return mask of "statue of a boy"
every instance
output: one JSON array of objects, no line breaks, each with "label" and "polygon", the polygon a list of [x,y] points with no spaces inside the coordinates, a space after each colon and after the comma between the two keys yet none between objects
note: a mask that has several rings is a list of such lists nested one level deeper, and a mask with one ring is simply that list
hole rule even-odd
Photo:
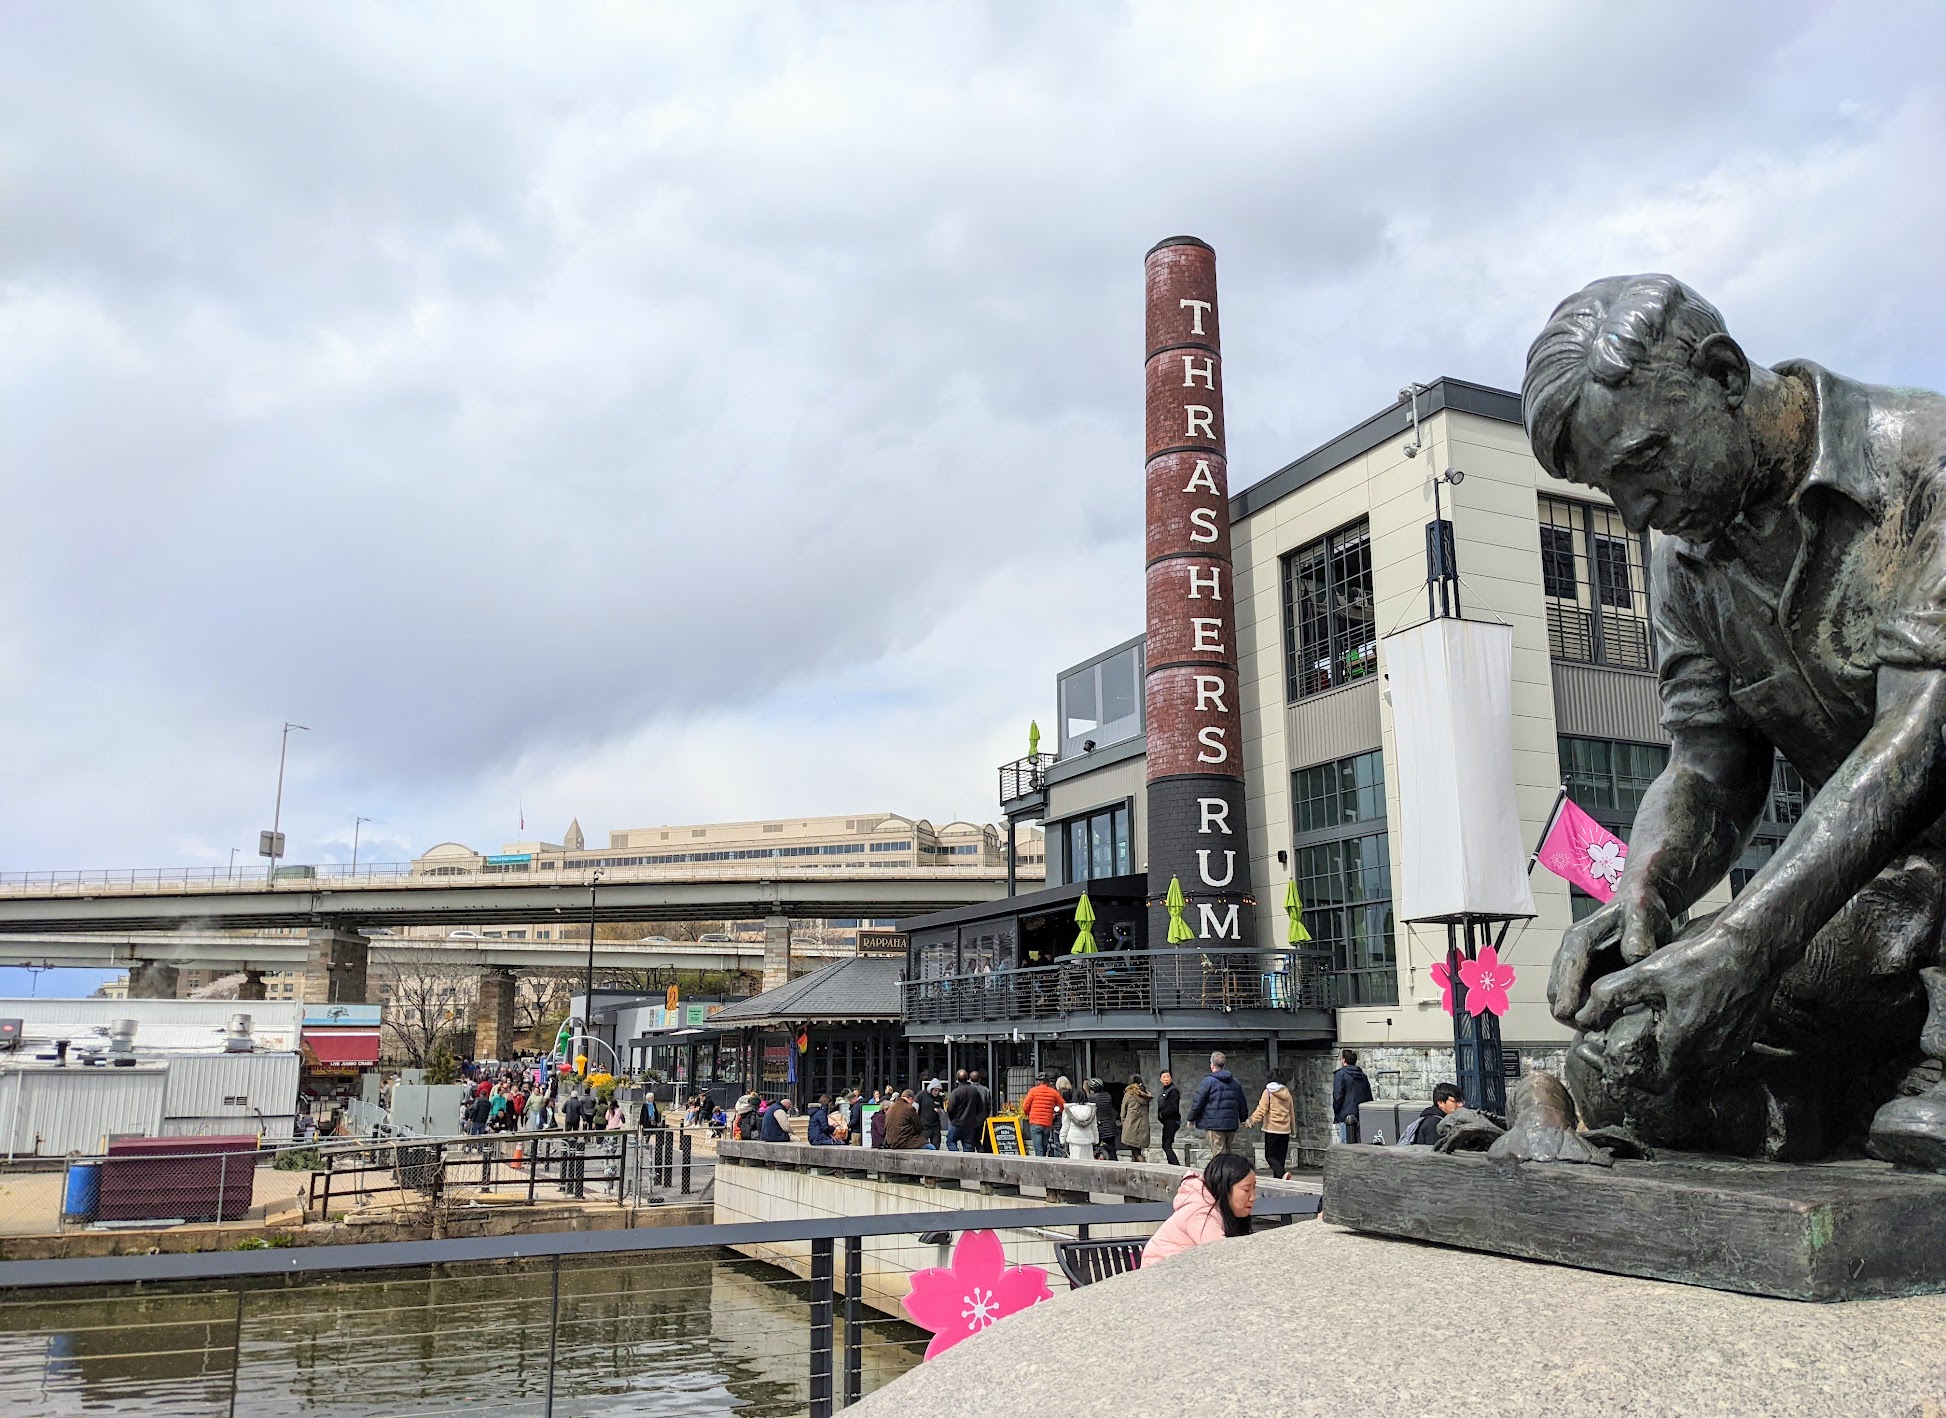
[{"label": "statue of a boy", "polygon": [[[1671,762],[1644,796],[1616,897],[1565,936],[1549,986],[1554,1014],[1582,1031],[1567,1072],[1585,1121],[1630,1128],[1645,1142],[1793,1159],[1820,1156],[1866,1134],[1878,1155],[1946,1171],[1946,1093],[1938,1083],[1946,1036],[1946,614],[1946,400],[1931,392],[1863,385],[1803,361],[1753,365],[1708,302],[1668,275],[1601,279],[1562,303],[1530,350],[1522,393],[1533,452],[1548,471],[1605,491],[1632,529],[1655,528],[1650,593]],[[1735,864],[1766,804],[1776,750],[1817,790],[1787,840],[1727,908],[1676,933],[1673,923]]]}]

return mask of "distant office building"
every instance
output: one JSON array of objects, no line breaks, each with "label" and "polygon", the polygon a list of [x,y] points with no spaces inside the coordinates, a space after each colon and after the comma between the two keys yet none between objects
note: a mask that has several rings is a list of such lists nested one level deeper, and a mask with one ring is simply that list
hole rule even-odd
[{"label": "distant office building", "polygon": [[[929,821],[885,812],[695,825],[672,825],[611,831],[607,847],[589,849],[577,819],[558,842],[515,842],[490,855],[452,841],[433,847],[412,863],[413,875],[442,876],[511,873],[629,872],[634,879],[685,878],[708,872],[887,869],[956,871],[1000,876],[1008,870],[1004,834],[993,825],[956,821],[937,828]],[[889,928],[891,920],[809,920],[793,926],[794,934],[822,948],[854,947],[858,931]],[[1018,879],[1038,881],[1047,872],[1043,834],[1035,827],[1017,833],[1015,873]],[[480,939],[544,941],[581,938],[585,927],[488,926],[477,929]],[[762,940],[763,921],[725,922],[721,934],[736,940]],[[445,933],[414,928],[408,937],[431,938]]]},{"label": "distant office building", "polygon": [[[717,868],[802,869],[887,869],[1004,872],[1007,864],[1002,833],[992,825],[956,821],[937,828],[930,821],[886,813],[664,826],[611,831],[607,847],[587,848],[578,821],[571,823],[561,842],[534,841],[505,844],[499,853],[486,854],[452,841],[435,846],[413,862],[412,874],[430,876],[628,869],[653,877],[659,869],[674,877]],[[1021,835],[1021,875],[1028,876],[1029,857],[1044,867],[1045,855],[1036,832]]]}]

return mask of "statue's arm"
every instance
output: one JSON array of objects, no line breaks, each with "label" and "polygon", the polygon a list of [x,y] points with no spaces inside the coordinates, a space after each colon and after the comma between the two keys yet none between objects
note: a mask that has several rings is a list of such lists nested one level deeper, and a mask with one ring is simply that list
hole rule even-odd
[{"label": "statue's arm", "polygon": [[[1773,748],[1761,734],[1734,726],[1679,730],[1674,734],[1670,764],[1646,791],[1634,825],[1622,886],[1653,889],[1670,916],[1685,911],[1722,878],[1739,856],[1765,806],[1772,780]],[[1623,952],[1633,959],[1648,953],[1627,948]]]},{"label": "statue's arm", "polygon": [[1718,920],[1722,927],[1756,944],[1773,977],[1799,958],[1813,936],[1856,893],[1946,811],[1946,671],[1886,665],[1878,670],[1878,712],[1872,729],[1818,793],[1773,857]]}]

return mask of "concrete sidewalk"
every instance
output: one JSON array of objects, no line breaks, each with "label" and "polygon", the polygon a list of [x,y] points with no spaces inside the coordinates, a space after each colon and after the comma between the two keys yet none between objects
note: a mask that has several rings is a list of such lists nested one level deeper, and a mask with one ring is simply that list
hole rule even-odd
[{"label": "concrete sidewalk", "polygon": [[903,1376],[853,1409],[864,1418],[979,1418],[1018,1413],[1047,1418],[1308,1418],[1534,1414],[1557,1418],[1736,1418],[1767,1413],[1806,1418],[1912,1418],[1946,1410],[1946,1296],[1827,1304],[1761,1298],[1366,1236],[1316,1222],[1211,1245],[1035,1306]]}]

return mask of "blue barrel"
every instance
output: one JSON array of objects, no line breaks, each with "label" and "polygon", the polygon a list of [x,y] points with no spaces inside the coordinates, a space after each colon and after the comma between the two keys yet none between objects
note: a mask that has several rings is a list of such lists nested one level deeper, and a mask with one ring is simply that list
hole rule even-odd
[{"label": "blue barrel", "polygon": [[101,1164],[97,1162],[78,1162],[70,1164],[67,1174],[64,1205],[64,1218],[70,1222],[92,1223],[98,1218],[101,1198]]}]

